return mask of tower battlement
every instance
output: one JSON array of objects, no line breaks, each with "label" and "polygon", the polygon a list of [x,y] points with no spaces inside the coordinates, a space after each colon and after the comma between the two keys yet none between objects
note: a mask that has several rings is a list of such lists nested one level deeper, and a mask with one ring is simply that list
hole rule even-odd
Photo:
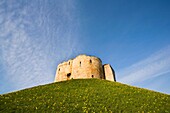
[{"label": "tower battlement", "polygon": [[59,64],[56,71],[55,82],[63,81],[73,79],[84,79],[93,78],[104,79],[112,81],[116,81],[115,76],[114,70],[112,69],[111,65],[108,64],[102,65],[102,62],[100,58],[94,56],[80,55],[75,58]]}]

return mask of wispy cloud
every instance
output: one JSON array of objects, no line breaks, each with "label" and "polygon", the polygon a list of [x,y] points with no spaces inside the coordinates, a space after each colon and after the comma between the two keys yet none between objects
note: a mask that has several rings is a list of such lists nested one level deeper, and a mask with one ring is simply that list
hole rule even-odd
[{"label": "wispy cloud", "polygon": [[136,63],[124,69],[119,71],[118,74],[120,76],[121,76],[119,80],[120,81],[124,83],[133,84],[149,79],[153,77],[161,76],[162,75],[166,73],[170,72],[170,46],[164,48],[159,51],[158,51],[147,58],[142,60],[142,61]]},{"label": "wispy cloud", "polygon": [[[41,84],[52,82],[53,80],[57,63],[63,59],[67,58],[74,53],[78,51],[74,48],[78,45],[77,38],[78,32],[76,32],[78,25],[75,21],[76,21],[74,11],[75,13],[75,4],[73,0],[72,2],[66,1],[53,1],[53,5],[48,1],[33,1],[35,0],[29,2],[11,0],[7,1],[5,0],[0,2],[0,54],[1,61],[0,64],[0,68],[5,69],[5,74],[1,73],[0,76],[6,80],[2,80],[1,78],[0,82],[3,83],[2,89],[9,84],[13,84],[11,90],[16,90]],[[8,84],[4,81],[8,81]]]}]

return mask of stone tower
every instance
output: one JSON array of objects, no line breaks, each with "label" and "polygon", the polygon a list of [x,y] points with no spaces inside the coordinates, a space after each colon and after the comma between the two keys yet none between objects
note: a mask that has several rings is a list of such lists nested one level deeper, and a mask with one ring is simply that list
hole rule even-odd
[{"label": "stone tower", "polygon": [[56,71],[55,82],[68,80],[73,79],[82,79],[93,78],[104,79],[112,81],[116,81],[115,76],[114,70],[112,68],[109,64],[102,65],[102,61],[98,58],[93,56],[81,55],[80,55],[75,58],[59,64]]}]

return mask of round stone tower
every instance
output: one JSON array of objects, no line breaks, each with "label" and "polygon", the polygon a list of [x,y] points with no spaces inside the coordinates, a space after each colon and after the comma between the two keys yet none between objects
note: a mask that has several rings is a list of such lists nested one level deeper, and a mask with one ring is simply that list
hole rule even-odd
[{"label": "round stone tower", "polygon": [[73,75],[72,77],[77,79],[84,78],[104,78],[103,73],[102,65],[102,61],[98,58],[93,56],[80,55],[78,56],[73,60],[72,69],[72,75]]},{"label": "round stone tower", "polygon": [[102,66],[102,62],[99,58],[92,56],[82,55],[80,55],[78,56],[72,60],[70,60],[66,62],[64,62],[58,65],[56,73],[55,82],[60,81],[72,79],[81,79],[85,78],[83,79],[90,78],[102,78],[100,79],[104,78],[103,68]]}]

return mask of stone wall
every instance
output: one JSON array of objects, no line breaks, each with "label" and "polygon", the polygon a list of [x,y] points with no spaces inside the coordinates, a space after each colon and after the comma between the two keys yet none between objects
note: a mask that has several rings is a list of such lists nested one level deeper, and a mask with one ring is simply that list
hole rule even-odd
[{"label": "stone wall", "polygon": [[55,82],[60,81],[62,81],[70,79],[70,77],[67,77],[69,73],[72,73],[72,66],[73,60],[69,60],[69,61],[61,63],[62,64],[59,64],[56,71]]},{"label": "stone wall", "polygon": [[[115,81],[114,77],[110,77],[114,75],[114,73],[115,72],[111,72],[111,68],[110,64],[109,66],[106,66],[108,65],[102,66],[102,62],[99,58],[92,56],[82,55],[80,55],[78,56],[72,60],[68,60],[67,62],[64,62],[58,65],[56,72],[55,80],[54,80],[55,82],[68,80],[71,79],[81,79],[94,78],[110,80]],[[105,73],[106,75],[103,74]],[[111,75],[112,73],[113,75]],[[109,67],[110,66],[110,69]],[[105,71],[107,72],[104,72]]]},{"label": "stone wall", "polygon": [[102,63],[100,59],[96,57],[83,55],[79,55],[81,56],[76,57],[73,61],[72,69],[73,79],[76,78],[78,79],[83,78],[102,78],[103,76],[103,74]]},{"label": "stone wall", "polygon": [[116,81],[115,77],[115,73],[111,66],[109,65],[111,64],[107,64],[103,65],[103,66],[105,78],[106,80],[115,81]]}]

